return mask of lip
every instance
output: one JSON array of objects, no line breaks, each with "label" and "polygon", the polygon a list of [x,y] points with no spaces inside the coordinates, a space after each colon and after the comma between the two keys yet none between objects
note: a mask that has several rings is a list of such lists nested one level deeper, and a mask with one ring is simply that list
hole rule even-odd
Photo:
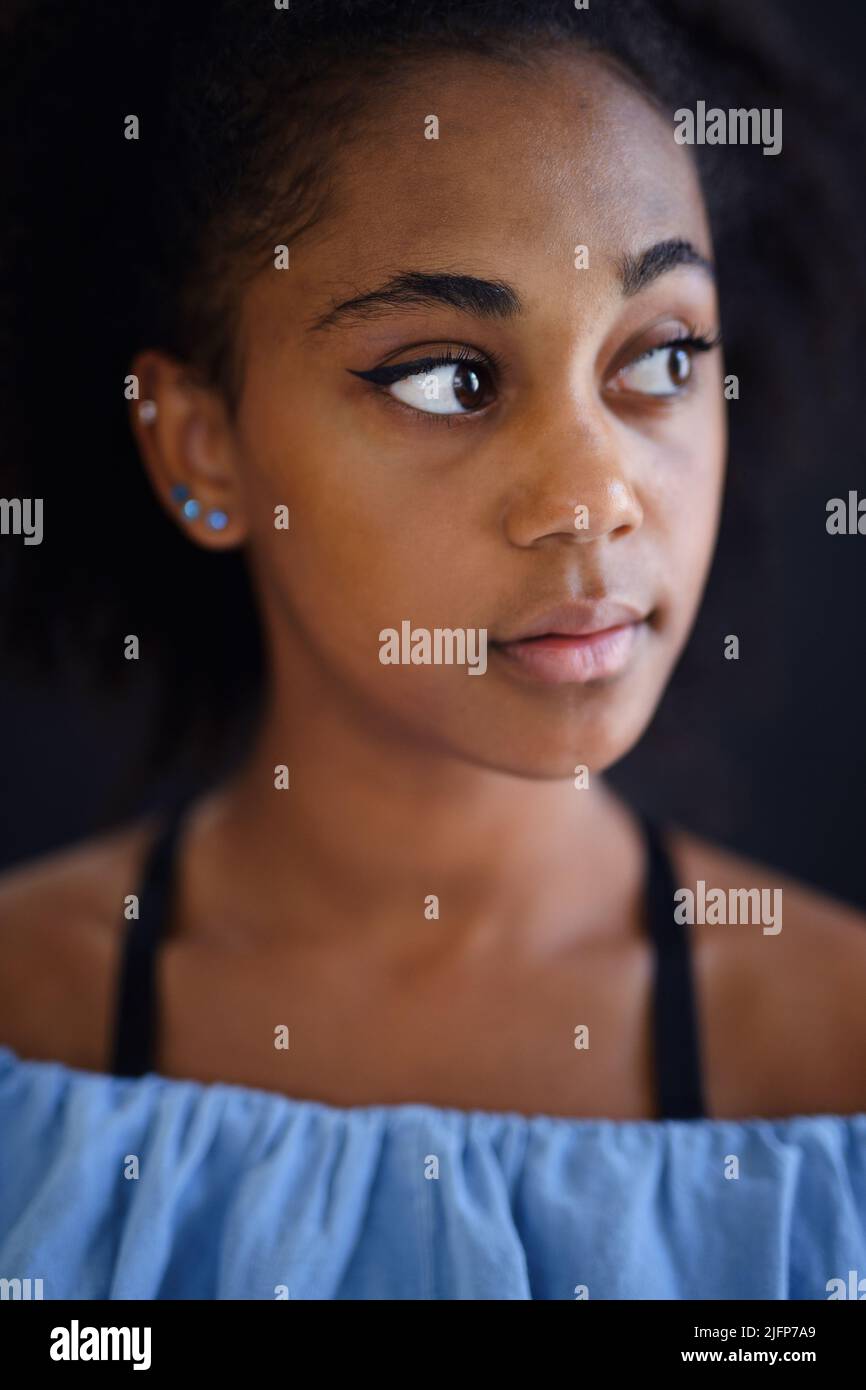
[{"label": "lip", "polygon": [[627,666],[645,625],[647,614],[631,604],[603,600],[596,602],[578,602],[553,608],[528,621],[515,636],[491,644],[512,665],[534,681],[549,685],[580,684],[617,675]]}]

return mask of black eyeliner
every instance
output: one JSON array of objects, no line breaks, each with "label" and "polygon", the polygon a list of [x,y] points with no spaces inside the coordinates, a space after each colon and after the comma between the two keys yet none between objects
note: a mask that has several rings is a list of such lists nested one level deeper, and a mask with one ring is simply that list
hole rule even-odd
[{"label": "black eyeliner", "polygon": [[712,337],[707,337],[694,334],[685,335],[662,344],[649,351],[654,351],[682,346],[692,347],[695,351],[702,352],[710,351],[722,343],[722,334],[720,329],[717,334]]},{"label": "black eyeliner", "polygon": [[442,366],[467,364],[493,367],[489,360],[477,354],[462,352],[458,354],[439,354],[363,371],[352,369],[346,369],[352,374],[362,379],[378,385],[387,386],[413,375],[428,372]]}]

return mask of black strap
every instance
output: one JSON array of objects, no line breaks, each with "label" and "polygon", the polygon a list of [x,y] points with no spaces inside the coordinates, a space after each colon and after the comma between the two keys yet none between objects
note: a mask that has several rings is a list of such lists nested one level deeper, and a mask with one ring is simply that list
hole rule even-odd
[{"label": "black strap", "polygon": [[658,1108],[662,1119],[689,1119],[706,1117],[696,1003],[690,945],[686,927],[676,921],[674,896],[676,889],[670,861],[655,824],[644,818],[648,858],[646,884],[647,927],[655,949],[653,1023]]},{"label": "black strap", "polygon": [[[643,817],[648,857],[646,880],[647,928],[655,950],[654,975],[653,1030],[659,1116],[664,1119],[688,1119],[705,1117],[696,1004],[689,942],[685,928],[674,919],[674,880],[670,862],[654,823]],[[159,944],[167,926],[177,839],[184,812],[183,803],[170,812],[147,857],[139,900],[139,917],[130,921],[122,950],[111,1071],[120,1076],[140,1076],[156,1070],[159,1012],[156,972]]]},{"label": "black strap", "polygon": [[156,1071],[159,1011],[156,971],[159,945],[168,921],[176,843],[184,808],[181,804],[170,811],[150,850],[144,869],[139,897],[139,916],[129,922],[122,949],[111,1067],[112,1074],[133,1077]]}]

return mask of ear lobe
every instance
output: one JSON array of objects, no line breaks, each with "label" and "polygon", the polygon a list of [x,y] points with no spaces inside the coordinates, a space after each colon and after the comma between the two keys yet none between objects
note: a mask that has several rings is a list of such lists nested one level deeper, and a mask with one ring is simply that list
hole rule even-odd
[{"label": "ear lobe", "polygon": [[141,382],[142,400],[131,402],[131,424],[141,457],[157,497],[175,521],[190,533],[192,539],[209,548],[229,549],[246,538],[246,526],[234,433],[224,402],[218,391],[196,380],[188,368],[166,354],[151,350],[138,354],[131,367]]}]

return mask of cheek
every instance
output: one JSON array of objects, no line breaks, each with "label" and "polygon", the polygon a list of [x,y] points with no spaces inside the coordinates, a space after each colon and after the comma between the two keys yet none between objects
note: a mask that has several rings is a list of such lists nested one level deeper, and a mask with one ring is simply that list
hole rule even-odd
[{"label": "cheek", "polygon": [[[339,635],[342,643],[367,649],[380,630],[408,617],[423,624],[439,608],[448,619],[457,607],[471,548],[461,544],[461,518],[449,504],[447,487],[438,486],[432,469],[422,468],[407,441],[404,458],[394,447],[387,451],[359,442],[346,422],[312,406],[305,417],[268,405],[263,397],[260,410],[247,410],[243,439],[246,502],[250,528],[250,544],[259,570],[306,625]],[[289,532],[274,529],[275,507],[289,508]]]},{"label": "cheek", "polygon": [[669,579],[669,589],[675,605],[682,611],[684,623],[690,621],[704,584],[712,558],[718,528],[724,479],[727,436],[724,406],[713,403],[713,408],[697,413],[667,451],[656,476],[658,481],[652,496],[653,523],[662,540]]}]

